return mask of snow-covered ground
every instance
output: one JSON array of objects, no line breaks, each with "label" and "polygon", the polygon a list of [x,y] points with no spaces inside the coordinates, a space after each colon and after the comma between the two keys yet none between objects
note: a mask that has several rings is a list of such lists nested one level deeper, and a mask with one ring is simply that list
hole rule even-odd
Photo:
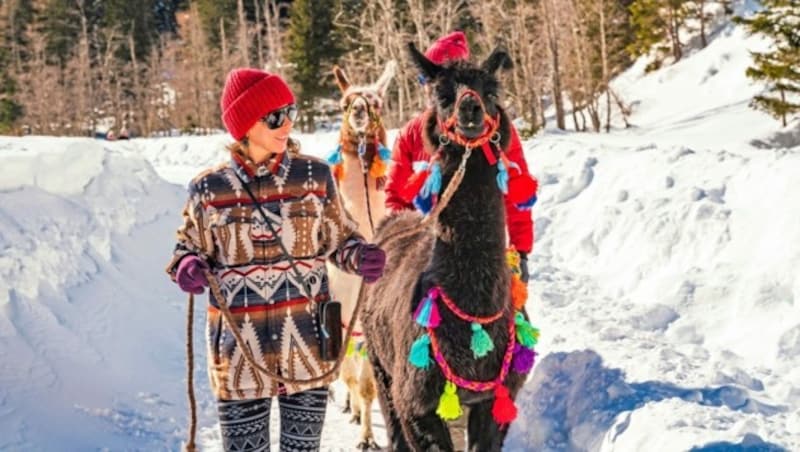
[{"label": "snow-covered ground", "polygon": [[[530,314],[542,331],[539,362],[519,399],[521,418],[512,426],[505,450],[669,451],[800,450],[800,216],[795,211],[800,202],[800,123],[781,130],[778,122],[747,107],[750,97],[761,89],[743,77],[749,50],[767,45],[729,25],[718,29],[710,45],[675,65],[644,76],[642,61],[616,80],[615,87],[634,108],[633,128],[600,135],[547,131],[525,143],[526,159],[540,182],[540,202],[535,208],[537,243],[532,258]],[[185,297],[164,275],[189,178],[205,167],[225,159],[226,136],[105,141],[46,137],[0,138],[0,436],[0,450],[177,450],[186,433],[184,335]],[[203,346],[199,346],[195,373],[200,409],[200,443],[204,450],[220,450],[215,411],[206,380]],[[342,413],[343,393],[340,386],[323,434],[323,450],[353,450],[358,431]],[[305,153],[324,155],[334,146],[336,134],[299,135]],[[202,338],[204,305],[198,304],[195,338]],[[374,415],[379,444],[387,443],[377,407]]]}]

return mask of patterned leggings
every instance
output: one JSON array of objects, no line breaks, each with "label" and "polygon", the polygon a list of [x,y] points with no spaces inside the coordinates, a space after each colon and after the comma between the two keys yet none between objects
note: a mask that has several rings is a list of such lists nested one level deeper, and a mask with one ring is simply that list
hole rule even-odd
[{"label": "patterned leggings", "polygon": [[[289,395],[278,396],[280,413],[280,451],[320,451],[320,442],[328,397],[328,387],[323,387]],[[218,409],[224,450],[231,452],[268,452],[270,448],[269,422],[272,398],[251,400],[233,401],[218,400]]]}]

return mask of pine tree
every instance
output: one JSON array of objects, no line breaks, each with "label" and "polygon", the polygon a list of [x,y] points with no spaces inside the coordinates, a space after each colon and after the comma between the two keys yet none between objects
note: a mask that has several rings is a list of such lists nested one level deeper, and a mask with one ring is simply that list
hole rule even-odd
[{"label": "pine tree", "polygon": [[682,44],[679,38],[680,32],[690,12],[691,3],[684,0],[635,0],[630,7],[632,24],[634,29],[635,41],[628,48],[629,52],[636,57],[647,54],[654,48],[658,49],[659,54],[656,58],[646,69],[648,71],[658,69],[663,63],[664,55],[670,53],[675,61],[680,60],[683,55]]},{"label": "pine tree", "polygon": [[[102,6],[102,19],[101,26],[108,28],[116,28],[121,36],[126,37],[119,49],[117,57],[123,61],[131,61],[134,57],[131,53],[132,49],[135,54],[135,58],[141,60],[146,58],[149,54],[151,46],[158,42],[158,34],[156,13],[158,6],[156,0],[141,0],[134,2],[127,0],[104,0]],[[133,42],[129,44],[129,36],[133,37]]]},{"label": "pine tree", "polygon": [[27,58],[27,40],[25,31],[32,20],[35,12],[31,2],[16,0],[0,1],[0,133],[8,133],[12,131],[15,123],[23,114],[23,109],[16,98],[17,88],[16,81],[14,77],[14,72],[21,72],[21,62]]},{"label": "pine tree", "polygon": [[303,115],[301,126],[304,130],[313,131],[314,100],[323,95],[329,94],[332,88],[332,78],[328,76],[332,65],[342,53],[337,40],[328,38],[336,31],[333,22],[333,17],[335,10],[335,0],[295,0],[292,5],[290,21],[287,58],[293,65],[293,79],[300,102]]},{"label": "pine tree", "polygon": [[213,47],[218,48],[223,48],[223,29],[227,39],[233,36],[232,30],[234,30],[236,22],[237,0],[196,0],[199,15],[203,23],[204,31]]},{"label": "pine tree", "polygon": [[751,34],[762,34],[772,39],[774,43],[772,50],[767,52],[751,52],[755,64],[746,70],[747,76],[755,80],[766,82],[768,87],[765,93],[755,96],[750,105],[766,112],[782,122],[783,126],[787,126],[787,118],[800,112],[800,25],[800,0],[762,0],[763,9],[750,18],[736,17],[736,22],[745,25]]}]

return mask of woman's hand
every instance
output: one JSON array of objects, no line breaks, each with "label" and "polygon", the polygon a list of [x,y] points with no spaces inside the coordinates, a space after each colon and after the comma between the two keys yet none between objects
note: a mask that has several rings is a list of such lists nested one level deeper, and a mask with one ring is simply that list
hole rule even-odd
[{"label": "woman's hand", "polygon": [[374,282],[382,276],[386,261],[386,256],[384,251],[374,244],[362,244],[359,250],[357,273],[362,276],[365,282],[370,283]]},{"label": "woman's hand", "polygon": [[176,273],[176,282],[182,291],[198,295],[204,293],[204,288],[209,285],[205,272],[210,268],[204,260],[193,254],[189,254],[182,258],[179,263]]}]

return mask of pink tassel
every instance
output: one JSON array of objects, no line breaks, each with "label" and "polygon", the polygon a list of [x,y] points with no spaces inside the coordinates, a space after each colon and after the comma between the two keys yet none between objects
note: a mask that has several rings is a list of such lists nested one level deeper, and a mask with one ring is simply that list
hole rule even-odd
[{"label": "pink tassel", "polygon": [[418,306],[415,312],[414,317],[416,321],[419,325],[424,327],[435,328],[439,326],[441,319],[437,304],[435,300],[438,296],[438,289],[434,288],[429,291],[427,295]]},{"label": "pink tassel", "polygon": [[431,307],[429,319],[429,327],[433,328],[437,328],[440,324],[441,320],[440,314],[438,308],[438,303],[435,302],[433,298],[431,298]]}]

